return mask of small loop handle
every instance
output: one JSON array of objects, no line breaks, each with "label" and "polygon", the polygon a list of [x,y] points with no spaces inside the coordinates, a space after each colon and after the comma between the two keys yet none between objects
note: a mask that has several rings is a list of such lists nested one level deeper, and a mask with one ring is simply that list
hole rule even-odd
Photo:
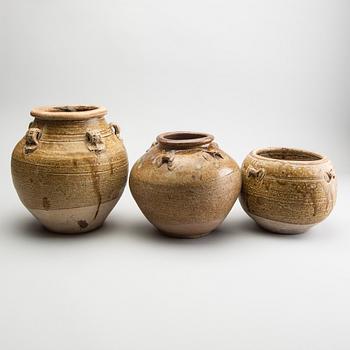
[{"label": "small loop handle", "polygon": [[118,137],[120,136],[121,129],[120,128],[118,124],[112,122],[112,123],[109,124],[114,134]]},{"label": "small loop handle", "polygon": [[40,139],[42,135],[42,133],[41,129],[33,127],[30,127],[27,132],[25,138],[26,142],[24,146],[24,153],[27,154],[34,152],[37,148],[39,144]]}]

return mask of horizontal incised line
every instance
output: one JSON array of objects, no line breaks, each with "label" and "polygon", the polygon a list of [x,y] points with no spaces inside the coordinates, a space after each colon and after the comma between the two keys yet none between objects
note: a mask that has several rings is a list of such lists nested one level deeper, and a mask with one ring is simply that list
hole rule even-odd
[{"label": "horizontal incised line", "polygon": [[273,198],[258,196],[250,194],[248,197],[250,196],[258,198],[260,198],[267,201],[278,202],[282,204],[297,204],[301,202],[302,202],[307,205],[309,205],[317,203],[326,203],[335,202],[331,199],[327,199],[317,200],[316,201],[310,200],[306,201],[301,199],[299,200],[292,199],[287,201],[285,201]]},{"label": "horizontal incised line", "polygon": [[[57,135],[57,139],[53,138],[47,138],[44,136],[41,138],[39,142],[42,143],[63,143],[70,142],[74,143],[79,142],[83,142],[87,141],[86,137],[84,135],[77,137],[68,138],[66,137],[63,139],[59,138],[59,135]],[[114,135],[112,133],[105,135],[101,134],[102,139],[104,139],[108,137]]]},{"label": "horizontal incised line", "polygon": [[[82,206],[76,207],[63,208],[53,209],[48,209],[48,210],[41,208],[43,207],[37,208],[29,208],[29,210],[33,210],[50,211],[68,210],[73,209],[82,209],[92,207],[97,207],[98,205],[98,203],[94,204],[96,205],[92,205],[81,207]],[[101,202],[100,205],[108,203],[114,201],[114,200],[119,197],[117,196],[112,199],[110,199],[106,201]]]},{"label": "horizontal incised line", "polygon": [[69,168],[79,168],[88,167],[90,168],[98,166],[99,167],[107,167],[110,169],[111,165],[113,168],[116,164],[118,167],[123,166],[123,162],[126,165],[129,163],[126,161],[124,162],[119,161],[107,163],[99,164],[98,165],[87,162],[86,164],[74,165],[75,164],[62,166],[52,165],[47,165],[39,163],[32,163],[24,161],[22,161],[14,160],[20,164],[24,164],[30,166],[36,167],[51,168],[62,168],[60,169]]},{"label": "horizontal incised line", "polygon": [[[296,181],[301,182],[316,181],[320,182],[321,181],[326,181],[321,177],[303,177],[305,178],[295,177],[282,178],[271,176],[264,176],[263,180],[259,183],[261,185],[264,181],[265,179],[269,179],[274,180],[278,182],[292,182]],[[245,180],[248,181],[250,180]]]},{"label": "horizontal incised line", "polygon": [[[100,171],[90,171],[75,173],[60,173],[46,172],[45,175],[64,176],[78,176],[93,175],[107,173],[111,173],[111,170],[104,170]],[[118,169],[120,169],[119,167]]]},{"label": "horizontal incised line", "polygon": [[[49,172],[45,172],[46,175],[53,175],[66,176],[73,175],[71,176],[88,175],[93,175],[106,173],[110,173],[112,172],[111,169],[105,169],[107,170],[91,171],[80,172],[74,173],[75,172],[67,173],[63,173]],[[114,168],[113,171],[122,170],[122,168]]]}]

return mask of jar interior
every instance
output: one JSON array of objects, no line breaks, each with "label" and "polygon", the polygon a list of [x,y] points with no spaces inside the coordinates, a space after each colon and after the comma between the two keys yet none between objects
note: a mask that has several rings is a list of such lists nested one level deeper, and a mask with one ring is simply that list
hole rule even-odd
[{"label": "jar interior", "polygon": [[66,120],[84,120],[96,117],[104,117],[107,112],[106,108],[102,106],[90,105],[54,105],[52,106],[44,106],[35,108],[31,110],[31,115],[36,118],[49,121]]},{"label": "jar interior", "polygon": [[207,134],[197,133],[182,133],[178,132],[180,133],[171,133],[167,135],[164,136],[165,139],[174,140],[180,140],[178,141],[184,140],[199,139],[207,136]]},{"label": "jar interior", "polygon": [[204,146],[210,144],[215,138],[211,135],[206,133],[194,132],[180,131],[175,132],[169,132],[161,134],[157,137],[157,140],[160,145],[166,148],[180,149],[197,147],[200,146]]},{"label": "jar interior", "polygon": [[261,150],[256,152],[257,155],[267,158],[279,160],[296,161],[315,161],[323,159],[323,157],[322,156],[315,153],[301,150],[291,149],[286,148],[283,148],[279,149],[267,149]]},{"label": "jar interior", "polygon": [[81,112],[94,110],[99,108],[97,106],[93,106],[75,105],[67,105],[65,106],[53,106],[48,108],[47,111],[48,112]]}]

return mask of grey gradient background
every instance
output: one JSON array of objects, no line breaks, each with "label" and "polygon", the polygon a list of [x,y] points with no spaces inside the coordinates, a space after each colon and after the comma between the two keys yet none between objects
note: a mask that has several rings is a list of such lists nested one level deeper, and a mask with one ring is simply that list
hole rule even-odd
[{"label": "grey gradient background", "polygon": [[[345,0],[213,1],[138,1],[37,1],[0,0],[0,90],[2,131],[1,146],[0,315],[0,349],[214,349],[350,349],[350,239],[347,231],[350,182],[349,134],[350,126],[350,2]],[[337,207],[328,220],[304,235],[288,237],[265,234],[242,212],[238,202],[218,231],[203,239],[187,241],[164,238],[158,235],[142,216],[127,189],[103,229],[87,235],[70,237],[49,234],[41,228],[19,202],[10,179],[10,154],[15,144],[24,134],[30,119],[29,110],[38,104],[104,104],[109,110],[108,120],[120,123],[131,166],[148,147],[159,132],[174,130],[207,131],[215,135],[220,146],[240,163],[251,149],[264,146],[293,146],[327,154],[332,160],[339,177],[339,193]]]}]

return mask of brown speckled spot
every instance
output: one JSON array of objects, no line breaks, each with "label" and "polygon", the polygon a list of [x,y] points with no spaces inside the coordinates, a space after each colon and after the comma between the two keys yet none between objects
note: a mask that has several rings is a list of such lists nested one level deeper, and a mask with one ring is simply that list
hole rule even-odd
[{"label": "brown speckled spot", "polygon": [[50,208],[50,203],[47,197],[43,197],[42,202],[43,202],[43,206],[45,210],[49,210]]},{"label": "brown speckled spot", "polygon": [[80,220],[79,219],[78,224],[80,227],[80,228],[85,229],[88,225],[88,223],[84,220]]}]

